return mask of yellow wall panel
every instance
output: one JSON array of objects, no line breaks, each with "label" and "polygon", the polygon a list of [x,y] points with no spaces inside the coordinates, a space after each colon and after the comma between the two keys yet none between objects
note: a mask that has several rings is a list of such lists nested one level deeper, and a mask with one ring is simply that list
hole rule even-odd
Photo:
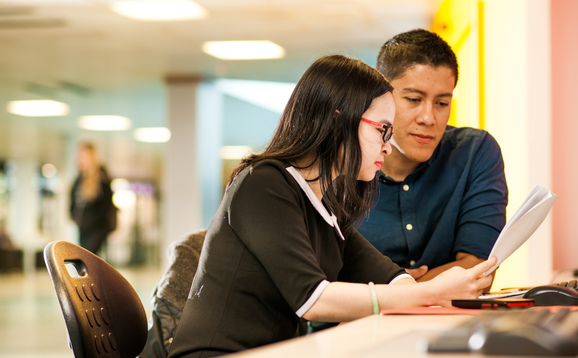
[{"label": "yellow wall panel", "polygon": [[[498,141],[502,149],[510,194],[507,212],[509,219],[534,184],[539,183],[550,188],[548,164],[550,160],[546,152],[549,147],[548,126],[544,118],[548,118],[548,101],[535,100],[549,87],[547,57],[549,52],[547,29],[549,1],[538,1],[531,4],[523,0],[444,0],[431,28],[448,42],[457,54],[460,75],[452,106],[451,124],[459,126],[469,126],[487,129]],[[505,261],[498,271],[493,288],[545,284],[551,270],[551,225],[547,219],[526,244]]]},{"label": "yellow wall panel", "polygon": [[478,0],[445,0],[442,4],[433,21],[432,30],[448,42],[458,57],[459,71],[459,78],[452,103],[452,109],[449,124],[461,127],[466,126],[483,128],[480,113],[479,69],[478,46],[478,24],[477,13]]}]

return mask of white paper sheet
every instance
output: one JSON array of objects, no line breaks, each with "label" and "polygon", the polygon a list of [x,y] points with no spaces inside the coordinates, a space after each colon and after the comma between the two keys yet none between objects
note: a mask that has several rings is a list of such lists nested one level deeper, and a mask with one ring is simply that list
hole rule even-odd
[{"label": "white paper sheet", "polygon": [[523,244],[536,230],[541,224],[548,214],[558,196],[540,185],[536,185],[528,195],[520,207],[510,219],[501,232],[493,247],[489,257],[496,256],[498,259],[496,265],[489,270],[486,275],[495,269],[507,258]]}]

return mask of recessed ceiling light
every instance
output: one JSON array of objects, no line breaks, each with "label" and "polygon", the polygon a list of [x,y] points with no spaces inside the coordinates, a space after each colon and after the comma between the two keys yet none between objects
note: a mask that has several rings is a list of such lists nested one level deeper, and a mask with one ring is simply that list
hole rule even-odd
[{"label": "recessed ceiling light", "polygon": [[122,1],[116,2],[111,5],[112,10],[122,15],[133,19],[155,21],[169,21],[199,19],[206,17],[207,13],[204,8],[190,0],[140,0],[136,1]]},{"label": "recessed ceiling light", "polygon": [[129,118],[123,116],[113,115],[96,115],[92,116],[83,116],[79,118],[78,122],[78,126],[83,129],[99,131],[116,131],[129,129],[131,126],[131,122]]},{"label": "recessed ceiling light", "polygon": [[263,41],[210,41],[203,43],[202,48],[204,52],[219,59],[234,60],[263,59],[272,59],[284,57],[285,51],[282,47],[270,41],[265,40]]},{"label": "recessed ceiling light", "polygon": [[10,101],[7,106],[7,111],[10,113],[22,116],[36,117],[51,116],[63,116],[68,114],[69,110],[69,106],[66,104],[61,102],[50,100],[22,100],[20,101]]},{"label": "recessed ceiling light", "polygon": [[137,141],[146,142],[155,142],[159,143],[168,142],[171,136],[171,133],[169,129],[164,127],[150,127],[148,128],[139,128],[134,131],[134,137]]}]

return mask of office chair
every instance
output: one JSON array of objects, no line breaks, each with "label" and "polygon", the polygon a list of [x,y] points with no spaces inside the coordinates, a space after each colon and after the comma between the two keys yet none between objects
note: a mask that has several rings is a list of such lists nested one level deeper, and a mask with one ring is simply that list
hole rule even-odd
[{"label": "office chair", "polygon": [[[139,297],[131,285],[117,270],[100,258],[84,248],[66,241],[53,241],[44,248],[44,258],[63,313],[68,334],[69,344],[76,358],[94,358],[98,357],[117,358],[134,358],[142,351],[147,338],[147,322],[146,313]],[[66,265],[71,265],[76,272],[70,272]]]}]

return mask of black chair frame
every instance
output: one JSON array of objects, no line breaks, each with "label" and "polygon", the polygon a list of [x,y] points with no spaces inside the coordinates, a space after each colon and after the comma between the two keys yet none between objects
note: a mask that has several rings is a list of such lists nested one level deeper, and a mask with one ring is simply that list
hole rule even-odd
[{"label": "black chair frame", "polygon": [[53,241],[44,248],[44,257],[64,318],[70,345],[76,358],[93,358],[97,357],[116,358],[134,358],[142,351],[147,338],[147,322],[146,313],[138,295],[132,286],[117,270],[102,259],[84,248],[66,241]]}]

